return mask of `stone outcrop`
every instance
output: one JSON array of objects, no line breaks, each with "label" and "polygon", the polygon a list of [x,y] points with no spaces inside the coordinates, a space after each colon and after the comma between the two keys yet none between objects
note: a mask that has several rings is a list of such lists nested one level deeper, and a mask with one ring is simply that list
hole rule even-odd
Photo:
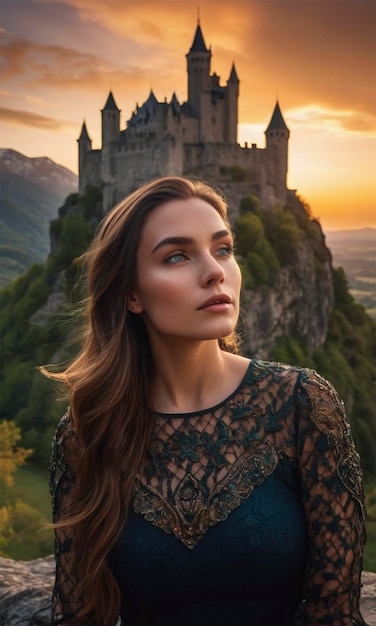
[{"label": "stone outcrop", "polygon": [[[54,556],[37,559],[33,561],[15,561],[8,559],[0,558],[0,623],[4,626],[42,626],[50,624],[50,602],[54,576]],[[363,584],[361,603],[362,614],[368,626],[376,626],[376,573],[363,572],[362,580]]]},{"label": "stone outcrop", "polygon": [[263,286],[243,293],[242,302],[246,340],[245,349],[248,354],[267,359],[277,338],[283,336],[301,337],[309,350],[313,351],[323,345],[327,336],[330,313],[334,304],[334,293],[330,252],[326,247],[321,248],[324,254],[319,271],[316,266],[316,257],[312,247],[308,242],[302,244],[297,252],[295,264],[284,267],[279,272],[272,287]]},{"label": "stone outcrop", "polygon": [[4,626],[42,626],[51,624],[51,597],[54,575],[55,560],[53,556],[42,558],[31,561],[15,561],[10,559],[0,558],[0,623]]},{"label": "stone outcrop", "polygon": [[363,572],[362,577],[362,584],[363,582],[361,601],[361,608],[362,614],[368,626],[376,626],[376,573],[370,572]]}]

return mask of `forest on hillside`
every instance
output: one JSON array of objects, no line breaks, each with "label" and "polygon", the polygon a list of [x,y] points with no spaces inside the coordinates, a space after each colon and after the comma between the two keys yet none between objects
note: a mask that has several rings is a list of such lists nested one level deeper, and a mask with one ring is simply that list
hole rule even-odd
[{"label": "forest on hillside", "polygon": [[[29,451],[28,462],[35,468],[47,468],[53,435],[58,421],[65,409],[65,400],[56,401],[57,391],[37,370],[38,365],[52,363],[66,364],[78,349],[71,336],[77,325],[77,306],[82,296],[79,271],[74,261],[90,244],[100,217],[100,189],[88,188],[85,196],[79,198],[77,194],[70,194],[59,211],[59,217],[51,222],[50,231],[55,249],[46,262],[32,265],[27,272],[15,280],[1,292],[1,371],[2,419],[18,428],[17,446]],[[335,302],[330,318],[328,335],[325,344],[315,352],[309,351],[302,337],[286,336],[278,338],[269,357],[285,363],[313,368],[333,383],[345,401],[354,436],[361,458],[364,475],[369,488],[371,509],[376,506],[373,502],[374,494],[375,389],[376,326],[363,307],[351,296],[345,272],[340,268],[333,271]],[[238,218],[234,226],[238,234],[238,259],[243,271],[245,288],[251,290],[261,285],[272,287],[274,277],[281,267],[294,263],[296,250],[302,240],[309,240],[317,247],[317,231],[306,208],[296,213],[277,207],[269,213],[261,211],[256,197],[252,196],[242,201]],[[62,305],[48,310],[47,302],[52,302],[54,294]],[[317,265],[320,261],[320,254],[317,248]]]}]

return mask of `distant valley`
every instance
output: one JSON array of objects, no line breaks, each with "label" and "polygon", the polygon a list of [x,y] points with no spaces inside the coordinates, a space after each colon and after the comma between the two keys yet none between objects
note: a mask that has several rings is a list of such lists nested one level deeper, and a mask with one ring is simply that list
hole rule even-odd
[{"label": "distant valley", "polygon": [[376,228],[364,228],[351,230],[329,231],[325,233],[327,246],[330,248],[332,254],[334,267],[342,266],[346,274],[351,292],[355,299],[359,301],[366,308],[369,315],[376,320]]},{"label": "distant valley", "polygon": [[0,276],[0,288],[4,287],[16,277],[22,274],[33,262],[45,262],[49,252],[49,222],[58,216],[58,210],[69,193],[77,191],[78,183],[77,177],[73,172],[45,157],[35,158],[29,158],[16,151],[9,149],[0,149],[0,199],[1,203],[0,224],[1,229],[0,252],[1,271]]}]

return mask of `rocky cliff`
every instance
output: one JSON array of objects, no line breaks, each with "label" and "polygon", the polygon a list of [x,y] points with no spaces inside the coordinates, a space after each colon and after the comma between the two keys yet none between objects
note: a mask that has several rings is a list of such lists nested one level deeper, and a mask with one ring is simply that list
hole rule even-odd
[{"label": "rocky cliff", "polygon": [[[291,189],[288,193],[287,208],[301,232],[301,241],[297,249],[275,275],[272,285],[262,285],[251,290],[243,289],[242,300],[243,320],[245,339],[244,351],[251,356],[262,358],[268,358],[276,339],[282,336],[292,336],[302,338],[309,352],[313,352],[324,344],[328,333],[329,317],[334,305],[333,267],[331,253],[326,244],[324,233],[319,222],[310,216],[309,209]],[[233,183],[224,189],[229,207],[230,222],[235,223],[239,214],[239,204],[248,191],[244,183]]]},{"label": "rocky cliff", "polygon": [[245,329],[245,351],[251,355],[261,358],[267,358],[277,338],[283,336],[297,336],[303,338],[309,351],[313,351],[324,344],[328,331],[329,317],[334,304],[334,292],[330,251],[326,248],[322,235],[322,251],[323,259],[318,270],[316,266],[316,258],[312,247],[309,242],[301,244],[297,252],[294,265],[288,265],[280,270],[272,287],[262,286],[256,289],[244,291],[242,299],[243,316]]},{"label": "rocky cliff", "polygon": [[[1,625],[6,626],[42,626],[50,624],[50,603],[54,574],[54,556],[27,562],[0,558],[0,587]],[[376,573],[363,572],[362,583],[363,581],[361,608],[363,616],[369,626],[376,626]]]}]

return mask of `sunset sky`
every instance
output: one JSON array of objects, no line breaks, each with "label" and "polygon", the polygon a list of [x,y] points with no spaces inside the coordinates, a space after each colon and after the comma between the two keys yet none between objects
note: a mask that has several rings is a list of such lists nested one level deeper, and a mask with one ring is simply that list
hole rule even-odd
[{"label": "sunset sky", "polygon": [[100,148],[101,112],[111,88],[121,113],[121,129],[125,125],[136,105],[145,102],[152,87],[158,100],[170,100],[174,90],[181,104],[187,99],[186,54],[191,46],[196,26],[199,5],[200,22],[206,45],[212,48],[211,73],[216,72],[225,86],[233,61],[240,80],[239,116],[239,143],[246,141],[265,147],[264,135],[277,99],[290,132],[288,184],[311,206],[313,215],[319,218],[325,230],[376,226],[376,94],[375,79],[376,0],[203,0],[195,2],[191,0],[1,0],[0,33],[2,42],[0,100],[0,146],[17,150],[30,157],[47,156],[77,173],[77,140],[84,118],[95,149]]}]

